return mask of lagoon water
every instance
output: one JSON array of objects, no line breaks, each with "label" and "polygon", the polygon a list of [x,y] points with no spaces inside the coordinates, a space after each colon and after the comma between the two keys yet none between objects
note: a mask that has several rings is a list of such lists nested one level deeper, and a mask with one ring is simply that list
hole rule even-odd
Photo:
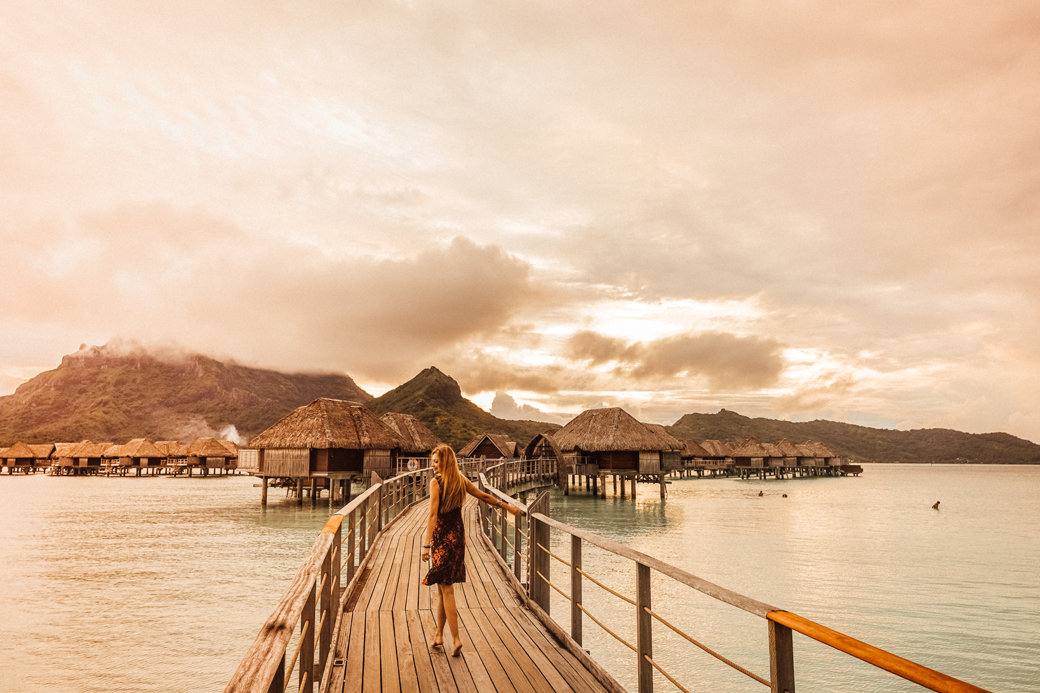
[{"label": "lagoon water", "polygon": [[[663,503],[654,486],[640,485],[638,501],[553,493],[552,516],[621,542],[742,594],[796,613],[930,667],[996,692],[1024,693],[1040,688],[1040,467],[867,465],[861,478],[776,480],[697,479],[673,481]],[[0,641],[4,649],[0,691],[220,691],[330,514],[327,502],[298,506],[273,489],[269,508],[261,509],[253,478],[241,476],[212,479],[0,477]],[[765,623],[662,578],[654,580],[654,608],[695,637],[761,676],[768,676]],[[924,690],[797,635],[795,657],[799,691],[911,691]],[[701,691],[761,691],[764,687],[657,627],[653,658],[685,685]],[[626,687],[635,688],[634,655],[586,618],[584,642]],[[623,637],[633,637],[633,608],[586,581],[584,601],[589,609]],[[635,574],[631,567],[587,546],[583,558],[586,571],[620,592],[632,594]],[[557,595],[551,612],[566,625],[568,609]],[[555,563],[552,578],[567,590],[566,569]],[[570,545],[554,533],[554,552],[566,558]],[[658,676],[657,690],[672,689]]]}]

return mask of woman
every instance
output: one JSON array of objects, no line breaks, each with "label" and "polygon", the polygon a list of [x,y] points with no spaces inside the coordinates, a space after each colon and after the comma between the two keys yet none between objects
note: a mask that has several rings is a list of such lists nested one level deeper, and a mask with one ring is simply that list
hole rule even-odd
[{"label": "woman", "polygon": [[460,655],[462,644],[459,634],[457,611],[453,584],[465,581],[465,537],[461,508],[467,493],[497,508],[505,508],[514,515],[521,515],[524,511],[476,488],[474,484],[461,474],[454,451],[450,446],[441,444],[430,453],[435,476],[431,482],[430,495],[430,510],[421,560],[429,560],[432,552],[432,566],[422,583],[428,585],[438,584],[440,597],[437,615],[437,632],[430,649],[443,648],[443,628],[447,620],[454,642],[453,657]]}]

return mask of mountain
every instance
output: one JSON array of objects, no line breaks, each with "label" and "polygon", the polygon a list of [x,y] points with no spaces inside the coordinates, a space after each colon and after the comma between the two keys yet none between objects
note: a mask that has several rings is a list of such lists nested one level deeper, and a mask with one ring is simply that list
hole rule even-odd
[{"label": "mountain", "polygon": [[667,429],[674,436],[699,440],[712,439],[741,441],[751,436],[766,442],[778,442],[785,437],[796,443],[811,439],[823,442],[840,456],[868,462],[1040,464],[1040,445],[1003,433],[971,434],[948,429],[891,430],[874,428],[823,420],[792,422],[762,418],[750,418],[722,408],[717,414],[692,413],[683,416]]},{"label": "mountain", "polygon": [[457,450],[475,437],[484,433],[505,434],[522,446],[526,445],[536,434],[559,429],[559,425],[544,422],[507,420],[497,418],[462,396],[459,384],[452,378],[434,367],[429,367],[407,382],[366,403],[368,408],[380,415],[389,412],[411,414],[420,420],[442,440]]},{"label": "mountain", "polygon": [[14,394],[0,398],[0,446],[23,442],[79,441],[85,439],[120,442],[139,437],[188,441],[200,436],[234,436],[231,427],[246,441],[293,409],[322,396],[364,402],[372,398],[345,374],[289,374],[228,363],[198,354],[153,354],[140,347],[122,344],[83,348],[63,358],[60,367],[40,374],[20,386]]}]

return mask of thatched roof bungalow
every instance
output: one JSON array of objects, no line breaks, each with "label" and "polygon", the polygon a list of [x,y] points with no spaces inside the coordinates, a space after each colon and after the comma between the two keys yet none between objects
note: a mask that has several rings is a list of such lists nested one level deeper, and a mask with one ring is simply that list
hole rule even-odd
[{"label": "thatched roof bungalow", "polygon": [[61,442],[56,442],[55,447],[52,457],[55,461],[55,466],[59,468],[68,468],[75,467],[75,459],[72,454],[79,445],[79,443]]},{"label": "thatched roof bungalow", "polygon": [[[678,440],[660,429],[642,423],[620,408],[603,408],[584,411],[552,435],[566,459],[577,465],[592,465],[599,470],[629,470],[644,473],[660,473],[662,466],[662,456],[670,452],[677,457],[682,445]],[[579,469],[575,473],[595,473],[595,469]]]},{"label": "thatched roof bungalow", "polygon": [[224,469],[233,467],[232,460],[237,459],[237,452],[233,453],[222,441],[211,437],[200,437],[187,446],[188,465],[195,465],[209,469]]},{"label": "thatched roof bungalow", "polygon": [[55,443],[45,443],[43,444],[30,444],[29,447],[33,452],[37,461],[37,464],[45,464],[51,461],[55,448]]},{"label": "thatched roof bungalow", "polygon": [[36,457],[34,451],[26,444],[22,442],[18,442],[5,450],[1,459],[3,466],[8,467],[10,472],[16,469],[29,469],[35,467]]},{"label": "thatched roof bungalow", "polygon": [[424,423],[414,416],[402,413],[388,412],[379,419],[396,433],[400,442],[400,451],[403,455],[428,457],[432,450],[442,442]]},{"label": "thatched roof bungalow", "polygon": [[75,447],[70,454],[72,458],[76,461],[75,466],[80,468],[95,467],[100,467],[102,458],[104,453],[113,443],[107,442],[95,443],[89,440],[84,440]]},{"label": "thatched roof bungalow", "polygon": [[130,440],[120,447],[120,462],[125,466],[143,467],[161,467],[166,455],[156,445],[144,438]]},{"label": "thatched roof bungalow", "polygon": [[742,443],[734,447],[731,454],[737,467],[750,467],[756,469],[764,468],[765,464],[765,460],[768,456],[768,452],[756,438],[750,437]]},{"label": "thatched roof bungalow", "polygon": [[511,440],[506,434],[482,434],[469,442],[458,451],[459,458],[513,459],[520,456],[520,449],[517,443]]},{"label": "thatched roof bungalow", "polygon": [[310,404],[297,408],[251,440],[248,448],[259,450],[258,472],[266,476],[303,477],[314,475],[322,476],[332,473],[366,473],[374,471],[384,477],[388,476],[400,445],[397,433],[362,405],[354,402],[324,398],[319,398]]}]

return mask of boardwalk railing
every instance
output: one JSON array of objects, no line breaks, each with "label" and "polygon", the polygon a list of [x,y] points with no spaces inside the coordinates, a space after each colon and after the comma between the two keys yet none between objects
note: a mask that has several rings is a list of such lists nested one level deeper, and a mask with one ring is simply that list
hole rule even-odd
[{"label": "boardwalk railing", "polygon": [[[483,505],[481,526],[485,536],[528,599],[528,605],[570,650],[581,651],[584,615],[633,652],[639,693],[648,693],[653,690],[655,670],[681,691],[689,690],[653,659],[653,627],[654,621],[729,666],[778,693],[795,693],[793,633],[797,632],[865,662],[931,690],[946,693],[986,692],[984,690],[857,640],[791,612],[781,610],[719,586],[621,544],[555,520],[548,516],[548,498],[545,493],[527,507],[508,495],[511,489],[530,479],[533,471],[547,479],[555,477],[555,460],[519,460],[491,466],[479,475],[483,490],[525,508],[528,512],[510,525],[507,511]],[[685,586],[765,620],[768,629],[762,645],[768,648],[770,663],[769,677],[759,676],[699,642],[653,609],[651,572],[659,573]],[[588,543],[634,563],[637,572],[634,594],[626,595],[609,588],[582,568],[582,543]],[[585,579],[634,608],[636,643],[626,641],[588,610],[583,595]],[[550,587],[570,603],[570,633],[566,633],[550,616]],[[552,553],[550,531],[555,530],[570,537],[570,559]],[[551,558],[567,568],[569,592],[551,581]]]},{"label": "boardwalk railing", "polygon": [[[340,596],[358,580],[370,556],[370,550],[377,535],[409,506],[428,496],[430,468],[400,475],[386,481],[373,474],[371,486],[330,518],[287,589],[242,660],[226,689],[225,693],[276,693],[314,691],[314,685],[330,675],[333,662],[329,662],[335,620],[340,612]],[[292,680],[295,671],[296,685]]]}]

